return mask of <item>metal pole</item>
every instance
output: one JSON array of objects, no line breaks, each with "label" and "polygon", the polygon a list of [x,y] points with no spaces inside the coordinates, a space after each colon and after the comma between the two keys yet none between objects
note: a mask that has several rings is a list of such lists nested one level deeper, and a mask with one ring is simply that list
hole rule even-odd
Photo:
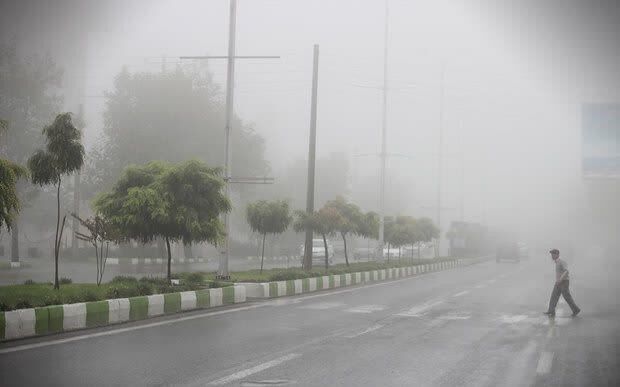
[{"label": "metal pole", "polygon": [[[311,215],[314,211],[315,176],[316,135],[317,105],[318,77],[319,51],[319,45],[315,44],[313,55],[313,71],[312,88],[311,111],[310,130],[309,145],[308,166],[307,187],[307,201],[306,212]],[[303,264],[303,268],[307,270],[311,269],[312,263],[312,248],[313,230],[306,230],[305,239]]]},{"label": "metal pole", "polygon": [[438,156],[437,185],[437,226],[439,230],[439,235],[437,239],[436,250],[436,257],[439,257],[440,253],[441,231],[441,204],[442,182],[442,168],[443,130],[444,101],[444,88],[445,66],[442,62],[441,72],[440,95],[439,120],[439,133]]},{"label": "metal pole", "polygon": [[[76,216],[80,216],[80,195],[81,175],[81,171],[77,170],[74,175],[73,207],[73,212]],[[76,235],[76,231],[79,231],[79,222],[76,218],[72,218],[72,223],[71,245],[72,251],[72,257],[76,259],[78,252],[78,240]],[[84,120],[83,115],[83,104],[80,103],[78,113],[78,122],[80,131],[84,130],[83,124]]]},{"label": "metal pole", "polygon": [[[236,0],[230,0],[229,31],[229,39],[227,63],[227,80],[226,103],[226,122],[225,127],[226,139],[225,162],[225,196],[230,199],[230,195],[231,161],[232,154],[231,145],[231,129],[233,117],[234,87],[235,45],[236,17]],[[224,279],[229,279],[229,274],[228,266],[229,254],[230,224],[230,218],[229,214],[224,214],[224,223],[226,236],[220,258],[218,272],[218,277]]]},{"label": "metal pole", "polygon": [[388,0],[385,0],[385,14],[384,37],[384,61],[383,65],[384,75],[382,117],[382,138],[380,160],[381,164],[380,169],[379,218],[379,231],[378,252],[377,256],[379,261],[383,261],[384,233],[385,223],[384,219],[385,215],[385,192],[386,170],[386,143],[387,121],[387,98],[388,80],[387,76],[388,72],[388,19],[389,13],[388,4]]}]

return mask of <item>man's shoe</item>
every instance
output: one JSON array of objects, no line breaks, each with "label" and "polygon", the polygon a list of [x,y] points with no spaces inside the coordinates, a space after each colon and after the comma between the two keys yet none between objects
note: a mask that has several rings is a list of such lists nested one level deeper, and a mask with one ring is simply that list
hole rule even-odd
[{"label": "man's shoe", "polygon": [[555,317],[555,313],[553,312],[546,312],[542,313],[550,317]]},{"label": "man's shoe", "polygon": [[572,313],[572,317],[576,317],[580,312],[582,310],[578,309],[577,311]]}]

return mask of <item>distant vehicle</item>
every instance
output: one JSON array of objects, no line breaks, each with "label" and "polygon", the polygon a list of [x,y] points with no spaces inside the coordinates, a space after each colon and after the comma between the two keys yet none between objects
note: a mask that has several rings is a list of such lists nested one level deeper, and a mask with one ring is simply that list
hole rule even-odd
[{"label": "distant vehicle", "polygon": [[[325,252],[324,241],[321,239],[313,239],[312,242],[313,245],[312,250],[312,262],[313,266],[316,265],[325,264]],[[328,252],[328,262],[331,266],[332,262],[333,264],[334,250],[333,246],[329,240],[327,240]],[[302,244],[300,247],[300,254],[302,261],[305,254],[305,246]]]},{"label": "distant vehicle", "polygon": [[496,262],[500,262],[502,260],[507,260],[519,262],[521,258],[520,249],[518,244],[514,242],[504,243],[499,245],[497,249],[496,258]]}]

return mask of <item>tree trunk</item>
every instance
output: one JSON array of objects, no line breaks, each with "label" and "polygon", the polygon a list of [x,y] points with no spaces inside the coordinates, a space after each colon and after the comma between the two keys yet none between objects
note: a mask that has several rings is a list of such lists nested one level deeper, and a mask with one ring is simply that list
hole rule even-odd
[{"label": "tree trunk", "polygon": [[390,261],[390,253],[391,247],[390,243],[388,243],[387,256],[387,261],[388,265]]},{"label": "tree trunk", "polygon": [[264,257],[265,245],[266,233],[263,234],[262,246],[261,263],[260,272],[262,275],[263,267]]},{"label": "tree trunk", "polygon": [[421,259],[421,245],[422,244],[418,243],[418,259]]},{"label": "tree trunk", "polygon": [[329,252],[328,251],[328,246],[326,240],[326,235],[324,234],[322,234],[323,242],[324,242],[325,258],[325,270],[327,271],[329,266],[328,259]]},{"label": "tree trunk", "polygon": [[20,262],[19,253],[19,221],[16,215],[14,223],[12,224],[11,237],[11,262]]},{"label": "tree trunk", "polygon": [[401,264],[401,246],[398,247],[399,254],[398,256],[399,264]]},{"label": "tree trunk", "polygon": [[96,267],[97,271],[96,276],[96,282],[99,287],[100,281],[100,267],[99,254],[99,250],[97,242],[93,242],[93,244],[96,254]]},{"label": "tree trunk", "polygon": [[102,280],[102,279],[104,275],[108,256],[109,254],[109,242],[106,242],[105,256],[103,256],[103,247],[101,253],[102,267],[100,271],[100,277],[101,275],[100,282],[101,284]]},{"label": "tree trunk", "polygon": [[349,265],[348,255],[347,248],[346,234],[342,233],[343,240],[344,246],[344,250],[346,266],[348,267]]},{"label": "tree trunk", "polygon": [[168,282],[171,282],[171,251],[170,242],[168,238],[166,236],[165,240],[167,251],[167,276]]},{"label": "tree trunk", "polygon": [[60,191],[61,181],[59,178],[58,182],[57,193],[57,220],[55,236],[54,254],[55,266],[54,289],[59,289],[58,267],[58,263],[60,243],[59,237],[60,215]]}]

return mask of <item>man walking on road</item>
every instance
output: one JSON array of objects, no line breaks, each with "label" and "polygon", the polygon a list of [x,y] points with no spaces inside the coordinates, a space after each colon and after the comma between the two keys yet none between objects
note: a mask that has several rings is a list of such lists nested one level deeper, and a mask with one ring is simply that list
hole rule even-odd
[{"label": "man walking on road", "polygon": [[555,262],[556,268],[556,281],[552,292],[548,310],[545,314],[551,317],[555,317],[555,311],[560,295],[562,295],[567,303],[568,303],[572,311],[572,316],[576,316],[580,312],[580,308],[575,303],[569,291],[569,272],[567,268],[567,264],[559,258],[560,252],[556,249],[552,249],[550,252],[552,260]]}]

